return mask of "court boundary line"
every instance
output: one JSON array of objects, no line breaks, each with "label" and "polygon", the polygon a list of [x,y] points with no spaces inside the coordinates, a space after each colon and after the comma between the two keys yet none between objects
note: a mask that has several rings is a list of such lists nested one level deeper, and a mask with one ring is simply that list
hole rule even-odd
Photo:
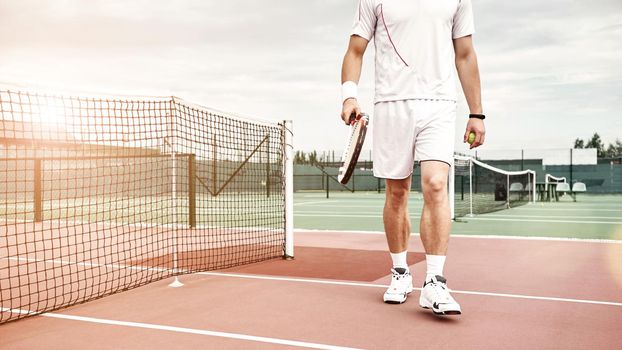
[{"label": "court boundary line", "polygon": [[622,212],[622,209],[599,208],[561,208],[535,207],[520,206],[518,207],[510,208],[519,211],[536,210],[541,211],[594,211],[599,212],[597,211],[604,212]]},{"label": "court boundary line", "polygon": [[[586,219],[582,221],[590,221],[595,219],[614,220],[620,220],[619,216],[593,216],[571,215],[532,215],[516,214],[516,211],[512,214],[500,214],[501,211],[494,213],[487,213],[482,215],[484,216],[465,217],[465,219],[478,218],[491,218],[524,219],[532,219],[549,218],[553,220],[568,220],[572,221],[576,219]],[[326,211],[306,211],[296,214],[300,216],[316,216],[320,215],[331,216],[345,216],[341,214],[334,214],[334,211],[324,210]],[[371,212],[362,212],[358,211],[356,214],[346,215],[349,217],[382,217],[382,215],[378,215],[377,211]],[[411,212],[410,217],[420,217],[420,214],[412,213]],[[462,219],[464,217],[458,217]]]},{"label": "court boundary line", "polygon": [[[322,279],[316,279],[300,278],[244,274],[208,271],[190,273],[186,273],[182,270],[182,275],[197,275],[212,276],[229,277],[253,279],[292,282],[298,282],[319,284],[345,286],[383,288],[388,288],[388,285],[358,282],[338,281]],[[557,297],[536,296],[508,293],[498,293],[475,291],[452,290],[452,292],[458,294],[487,296],[523,299],[568,302],[590,304],[617,306],[622,307],[622,302],[615,302]],[[71,264],[91,266],[110,267],[121,269],[137,269],[151,271],[162,271],[162,268],[140,267],[114,264],[114,265],[92,263],[64,261],[27,258],[8,258],[9,260],[30,261],[59,264]],[[421,291],[421,288],[414,287],[414,290]]]},{"label": "court boundary line", "polygon": [[[527,205],[523,205],[507,209],[503,209],[503,211],[511,211],[515,212],[522,211],[577,211],[584,212],[582,211],[599,212],[622,212],[622,209],[612,209],[611,207],[599,208],[564,208],[542,207],[538,207]],[[373,209],[382,210],[382,206],[376,205],[352,204],[353,205],[348,204],[348,208],[366,208]],[[418,203],[411,203],[411,209],[419,209],[423,206]],[[311,206],[308,210],[315,209],[321,210],[325,207],[318,206]],[[343,200],[337,200],[329,202],[330,204],[344,202]],[[321,204],[321,202],[309,202],[309,205]],[[308,203],[302,202],[297,205],[303,205]]]},{"label": "court boundary line", "polygon": [[[622,240],[578,238],[554,237],[529,236],[481,235],[455,234],[451,234],[449,238],[463,238],[486,239],[526,240],[541,241],[557,241],[564,242],[587,243],[622,244]],[[353,234],[376,235],[385,235],[385,231],[370,231],[348,230],[333,230],[311,229],[295,229],[293,233],[303,233],[338,234]],[[410,235],[420,236],[419,232],[414,232]]]},{"label": "court boundary line", "polygon": [[215,337],[231,339],[257,342],[315,349],[332,350],[358,350],[358,348],[347,347],[317,343],[299,341],[277,338],[250,335],[239,333],[225,332],[182,327],[171,326],[148,323],[116,320],[56,313],[40,313],[18,309],[0,308],[0,311],[21,314],[68,320],[126,327],[156,330],[180,333],[191,334]]},{"label": "court boundary line", "polygon": [[[589,224],[605,224],[622,225],[622,221],[599,221],[577,220],[556,220],[532,219],[520,218],[512,219],[513,215],[508,215],[508,218],[494,218],[482,216],[470,217],[461,217],[459,218],[465,221],[473,220],[476,221],[500,221],[523,222],[532,222],[555,223],[566,223]],[[367,214],[363,215],[351,214],[340,214],[316,212],[306,212],[295,214],[295,216],[302,217],[326,217],[341,218],[339,217],[348,218],[382,218],[382,214]],[[414,218],[420,218],[422,214],[415,214],[413,213],[408,216]],[[616,217],[611,219],[617,219]]]},{"label": "court boundary line", "polygon": [[[313,202],[311,201],[309,202],[304,202],[294,203],[294,206],[298,206],[314,204],[326,204],[326,202],[324,201],[317,201]],[[335,201],[331,201],[331,203],[337,203],[342,202],[344,201],[337,200],[333,200]]]},{"label": "court boundary line", "polygon": [[[210,272],[198,272],[197,275],[202,275],[222,277],[227,277],[253,279],[309,283],[345,286],[376,288],[380,288],[387,289],[388,285],[368,283],[354,282],[335,281],[320,279],[295,278],[271,276],[232,273]],[[457,294],[487,296],[509,298],[534,300],[551,301],[575,303],[614,306],[622,307],[622,302],[616,302],[580,299],[555,297],[537,296],[506,293],[499,293],[472,291],[453,290],[452,288],[451,292]],[[413,290],[421,291],[422,288],[414,287]]]},{"label": "court boundary line", "polygon": [[[114,320],[49,312],[36,312],[25,310],[0,307],[0,311],[29,315],[84,322],[145,329],[149,329],[230,339],[307,348],[334,350],[352,350],[356,348],[276,338],[249,335],[240,333],[224,332],[146,323]],[[303,283],[370,288],[387,288],[387,285],[380,284],[327,280],[323,279],[313,279],[245,274],[218,272],[199,272],[191,275],[198,275],[216,277],[221,277]],[[581,299],[527,295],[506,293],[499,293],[459,290],[451,290],[456,294],[471,295],[526,300],[532,300],[570,303],[605,306],[622,307],[622,302],[617,302]],[[32,259],[46,262],[59,263],[67,263],[67,261],[49,261],[42,259]],[[136,268],[130,266],[114,265],[115,268]],[[414,290],[421,291],[421,288],[414,287]],[[105,264],[97,264],[95,265],[108,266]],[[151,269],[144,267],[140,269]]]},{"label": "court boundary line", "polygon": [[573,220],[577,218],[588,220],[595,219],[615,220],[619,220],[619,216],[590,216],[568,215],[534,215],[512,214],[505,214],[489,213],[484,216],[488,218],[525,218],[529,219],[530,218],[537,219],[541,218],[564,219],[568,219]]},{"label": "court boundary line", "polygon": [[501,221],[524,222],[552,223],[562,223],[585,224],[597,224],[622,225],[622,221],[598,221],[576,220],[555,220],[533,219],[527,219],[519,218],[515,219],[503,218],[497,218],[477,216],[478,217],[461,218],[467,221],[471,220],[478,221]]}]

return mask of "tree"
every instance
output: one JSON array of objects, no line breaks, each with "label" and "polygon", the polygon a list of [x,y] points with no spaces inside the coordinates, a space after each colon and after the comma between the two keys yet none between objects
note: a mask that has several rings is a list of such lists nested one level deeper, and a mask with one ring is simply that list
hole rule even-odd
[{"label": "tree", "polygon": [[594,133],[591,139],[585,141],[579,138],[575,139],[574,144],[574,149],[591,148],[595,148],[597,151],[597,156],[601,158],[604,157],[622,157],[622,142],[620,139],[616,139],[614,143],[610,143],[607,147],[602,141],[598,133]]},{"label": "tree", "polygon": [[317,151],[313,151],[308,154],[308,160],[309,164],[314,165],[318,164],[318,160]]},{"label": "tree", "polygon": [[296,151],[294,158],[294,163],[297,164],[305,164],[307,163],[306,154],[302,151]]},{"label": "tree", "polygon": [[609,145],[605,153],[606,158],[607,157],[621,157],[622,155],[622,141],[619,139],[615,139],[617,140],[613,143],[609,144]]},{"label": "tree", "polygon": [[605,146],[602,141],[599,134],[598,133],[594,133],[594,134],[590,140],[585,144],[585,148],[595,148],[597,151],[597,156],[600,157],[604,157],[605,155]]},{"label": "tree", "polygon": [[608,157],[615,157],[617,153],[617,151],[614,145],[615,144],[609,144],[609,145],[605,152],[605,156]]}]

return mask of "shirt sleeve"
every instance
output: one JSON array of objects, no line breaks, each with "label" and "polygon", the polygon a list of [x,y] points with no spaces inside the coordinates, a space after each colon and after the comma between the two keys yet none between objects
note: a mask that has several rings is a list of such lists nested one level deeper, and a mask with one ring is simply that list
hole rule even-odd
[{"label": "shirt sleeve", "polygon": [[359,2],[355,16],[354,24],[352,30],[350,34],[359,36],[369,41],[373,38],[375,31],[377,19],[375,12],[374,5],[375,0],[359,0]]},{"label": "shirt sleeve", "polygon": [[464,37],[475,33],[472,5],[471,0],[459,0],[459,2],[456,14],[454,16],[452,34],[454,39]]}]

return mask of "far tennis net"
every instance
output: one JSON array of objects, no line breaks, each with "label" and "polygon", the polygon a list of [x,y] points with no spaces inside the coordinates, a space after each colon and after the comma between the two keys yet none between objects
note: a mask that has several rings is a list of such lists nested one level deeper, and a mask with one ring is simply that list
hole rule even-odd
[{"label": "far tennis net", "polygon": [[455,156],[452,170],[454,181],[450,183],[450,196],[454,197],[452,201],[450,197],[453,218],[470,215],[483,214],[519,206],[535,201],[535,186],[536,172],[531,170],[517,171],[508,171],[500,169],[470,157]]},{"label": "far tennis net", "polygon": [[557,177],[547,173],[546,175],[545,173],[545,189],[547,192],[550,186],[555,186],[559,183],[567,183],[567,181],[566,177]]}]

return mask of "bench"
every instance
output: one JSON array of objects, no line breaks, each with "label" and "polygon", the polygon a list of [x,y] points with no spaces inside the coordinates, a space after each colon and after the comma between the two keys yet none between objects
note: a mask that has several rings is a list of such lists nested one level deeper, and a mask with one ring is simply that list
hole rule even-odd
[{"label": "bench", "polygon": [[520,200],[522,200],[523,199],[525,190],[522,183],[511,183],[510,186],[509,190],[510,194],[514,193],[518,193],[519,199]]},{"label": "bench", "polygon": [[586,192],[586,185],[581,182],[577,182],[573,184],[572,188],[571,189],[570,184],[566,183],[558,183],[556,186],[556,192],[564,194],[568,193],[573,199],[576,203],[576,197],[577,193],[582,193]]}]

